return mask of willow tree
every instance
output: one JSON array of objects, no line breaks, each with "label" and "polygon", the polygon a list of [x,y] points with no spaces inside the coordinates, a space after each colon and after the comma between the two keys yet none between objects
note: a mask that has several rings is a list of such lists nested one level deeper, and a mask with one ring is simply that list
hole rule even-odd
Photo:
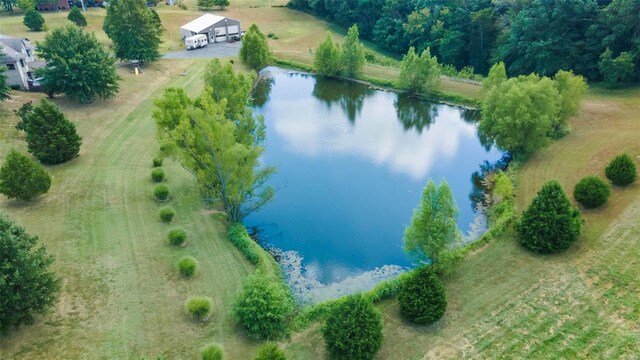
[{"label": "willow tree", "polygon": [[182,166],[195,176],[205,200],[221,202],[231,221],[241,221],[244,216],[258,209],[273,197],[274,191],[269,187],[262,187],[273,171],[273,167],[260,168],[259,159],[264,150],[261,145],[265,138],[264,123],[262,117],[254,117],[250,108],[246,107],[243,112],[230,119],[227,113],[227,99],[214,100],[212,87],[207,87],[200,97],[192,100],[187,96],[183,89],[169,88],[165,90],[164,96],[157,100],[153,117],[157,123],[158,137],[161,147],[167,154],[176,158]]},{"label": "willow tree", "polygon": [[410,47],[408,52],[403,58],[400,67],[399,86],[411,93],[423,93],[434,90],[438,86],[440,74],[439,65],[436,58],[431,56],[429,47],[418,56],[415,51],[414,47]]}]

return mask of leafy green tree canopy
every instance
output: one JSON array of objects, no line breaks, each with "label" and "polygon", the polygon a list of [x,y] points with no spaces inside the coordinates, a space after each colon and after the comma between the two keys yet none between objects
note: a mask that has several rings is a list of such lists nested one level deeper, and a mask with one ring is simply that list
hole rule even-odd
[{"label": "leafy green tree canopy", "polygon": [[160,58],[159,47],[161,40],[157,22],[144,0],[112,0],[107,10],[107,14],[104,21],[103,28],[108,37],[113,41],[113,46],[116,58],[123,60],[137,60],[142,64],[156,61]]},{"label": "leafy green tree canopy", "polygon": [[400,70],[399,83],[400,87],[411,93],[425,93],[434,90],[438,85],[440,77],[440,72],[438,63],[436,58],[431,56],[429,48],[425,49],[419,57],[415,52],[414,47],[410,47],[408,52],[404,57],[400,65]]},{"label": "leafy green tree canopy", "polygon": [[542,189],[538,192],[516,227],[521,244],[530,250],[540,253],[555,253],[569,248],[579,237],[582,224],[582,219],[579,211],[571,205],[560,184],[553,180],[544,184]]},{"label": "leafy green tree canopy", "polygon": [[3,165],[0,169],[0,192],[10,198],[14,198],[24,201],[29,201],[38,196],[47,192],[51,185],[51,179],[49,175],[41,165],[16,151],[12,149],[8,154]]},{"label": "leafy green tree canopy", "polygon": [[580,107],[581,101],[588,88],[585,78],[579,75],[574,75],[572,71],[559,70],[554,77],[554,83],[560,97],[560,105],[558,115],[558,120],[556,126],[556,132],[565,133],[568,127],[568,118],[577,114]]},{"label": "leafy green tree canopy", "polygon": [[69,25],[57,28],[47,34],[43,42],[38,42],[38,53],[46,61],[46,65],[39,72],[44,78],[43,89],[51,96],[57,93],[62,93],[70,98],[85,103],[90,103],[97,98],[108,99],[114,97],[118,90],[118,77],[115,67],[115,60],[108,50],[97,40],[94,34],[85,32],[80,28],[74,25]]},{"label": "leafy green tree canopy", "polygon": [[25,11],[29,9],[35,9],[36,5],[36,0],[17,0],[16,3],[21,10]]},{"label": "leafy green tree canopy", "polygon": [[44,247],[35,248],[38,238],[27,234],[24,228],[16,223],[5,214],[0,213],[0,333],[5,333],[17,326],[32,323],[36,314],[43,314],[55,303],[60,285],[59,281],[49,269],[54,260],[52,256],[48,255]]},{"label": "leafy green tree canopy", "polygon": [[338,304],[330,311],[322,331],[328,353],[333,359],[356,360],[372,360],[381,348],[383,336],[382,331],[383,326],[380,313],[369,300],[361,294],[349,296],[340,300]]},{"label": "leafy green tree canopy", "polygon": [[87,21],[85,17],[81,11],[77,6],[72,6],[68,14],[67,19],[75,24],[80,27],[86,27],[87,25]]},{"label": "leafy green tree canopy", "polygon": [[362,72],[362,70],[366,62],[364,47],[359,40],[358,25],[353,25],[348,29],[346,38],[343,44],[341,54],[342,72],[344,76],[355,78],[359,76]]},{"label": "leafy green tree canopy", "polygon": [[636,67],[633,61],[632,55],[628,52],[621,52],[618,57],[614,58],[610,49],[607,49],[600,57],[598,65],[600,73],[602,76],[605,84],[609,87],[613,88],[622,86],[630,83],[634,78]]},{"label": "leafy green tree canopy", "polygon": [[431,266],[423,266],[414,270],[409,277],[404,280],[401,290],[398,296],[400,311],[404,318],[414,323],[422,325],[429,324],[440,319],[445,313],[447,306],[447,302],[446,289]]},{"label": "leafy green tree canopy", "polygon": [[207,66],[205,77],[205,84],[211,88],[211,94],[214,101],[219,102],[226,98],[226,114],[228,119],[233,120],[240,118],[246,111],[249,104],[250,95],[253,79],[249,76],[240,72],[236,73],[230,63],[222,64],[219,59],[213,59]]},{"label": "leafy green tree canopy", "polygon": [[51,102],[43,99],[33,110],[28,117],[28,122],[26,128],[26,139],[28,146],[28,150],[40,161],[46,164],[59,164],[70,160],[78,156],[79,151],[82,141],[81,137],[77,134],[75,124],[68,120],[60,110]]},{"label": "leafy green tree canopy", "polygon": [[41,14],[34,9],[27,9],[24,13],[23,24],[28,27],[32,31],[42,31],[44,28],[45,21]]},{"label": "leafy green tree canopy", "polygon": [[342,66],[341,63],[341,52],[339,47],[334,42],[330,33],[328,31],[325,40],[320,44],[315,53],[314,60],[314,68],[318,74],[328,76],[335,76],[339,74]]},{"label": "leafy green tree canopy", "polygon": [[253,23],[243,37],[242,42],[242,46],[240,50],[240,57],[244,64],[245,64],[250,68],[257,71],[261,70],[269,64],[271,60],[271,55],[266,36],[261,32],[255,23]]}]

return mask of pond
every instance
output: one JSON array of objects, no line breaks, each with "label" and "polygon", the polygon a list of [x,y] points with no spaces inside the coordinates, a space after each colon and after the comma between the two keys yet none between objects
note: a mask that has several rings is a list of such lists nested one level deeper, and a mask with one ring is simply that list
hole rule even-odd
[{"label": "pond", "polygon": [[298,299],[305,304],[372,288],[379,281],[393,277],[412,266],[402,249],[403,231],[419,201],[421,192],[430,178],[438,183],[444,178],[451,187],[460,211],[459,226],[466,235],[466,240],[472,240],[485,229],[484,215],[476,209],[478,189],[474,186],[473,175],[484,161],[493,162],[502,157],[501,152],[481,143],[476,131],[477,111],[422,101],[353,82],[317,77],[276,68],[268,68],[254,95],[256,112],[264,116],[266,127],[266,149],[262,159],[263,164],[277,166],[278,172],[269,182],[276,190],[276,197],[261,210],[244,219],[246,226],[257,229],[261,243],[273,248]]}]

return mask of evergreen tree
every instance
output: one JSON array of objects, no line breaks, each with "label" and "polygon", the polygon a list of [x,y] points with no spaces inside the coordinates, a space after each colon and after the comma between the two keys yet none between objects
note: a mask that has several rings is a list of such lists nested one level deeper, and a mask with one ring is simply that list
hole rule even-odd
[{"label": "evergreen tree", "polygon": [[383,326],[380,313],[369,300],[361,294],[349,296],[340,300],[331,310],[322,331],[327,350],[332,359],[357,360],[372,360],[381,348],[383,336],[382,330]]},{"label": "evergreen tree", "polygon": [[198,8],[205,10],[207,10],[213,8],[215,0],[197,0],[197,4]]},{"label": "evergreen tree", "polygon": [[403,59],[400,66],[399,86],[411,93],[425,93],[433,90],[438,86],[440,73],[439,66],[436,58],[431,56],[429,48],[423,51],[420,57],[416,55],[414,47],[410,47],[408,52]]},{"label": "evergreen tree", "polygon": [[446,289],[431,266],[423,266],[414,270],[408,278],[403,282],[398,298],[401,313],[405,319],[417,324],[424,325],[429,324],[438,320],[444,315],[447,305]]},{"label": "evergreen tree", "polygon": [[223,10],[230,5],[230,1],[228,0],[214,0],[214,5]]},{"label": "evergreen tree", "polygon": [[28,144],[28,149],[37,159],[46,164],[56,164],[68,161],[78,156],[80,146],[82,141],[76,130],[74,123],[70,122],[58,108],[52,102],[42,99],[38,105],[34,107],[32,112],[29,116],[26,128],[26,140]]},{"label": "evergreen tree", "polygon": [[159,47],[161,39],[158,29],[158,25],[150,9],[146,7],[145,0],[112,0],[107,10],[107,14],[103,26],[104,31],[113,42],[114,51],[117,58],[123,60],[137,60],[142,64],[156,61],[160,58]]},{"label": "evergreen tree", "polygon": [[28,122],[28,117],[33,110],[33,106],[31,101],[28,102],[23,104],[18,110],[14,110],[14,112],[21,120],[16,124],[15,128],[20,131],[25,131],[26,129],[26,125]]},{"label": "evergreen tree", "polygon": [[63,93],[70,98],[85,103],[91,103],[96,97],[104,99],[112,98],[118,92],[118,77],[115,67],[115,60],[108,50],[97,40],[94,34],[86,32],[74,25],[57,28],[47,34],[44,41],[38,44],[38,51],[40,55],[46,62],[46,66],[39,71],[44,78],[43,90],[51,96],[57,93]]},{"label": "evergreen tree", "polygon": [[51,178],[44,168],[39,164],[31,160],[27,157],[12,149],[8,154],[3,165],[0,169],[0,192],[10,198],[14,198],[24,201],[29,201],[42,194],[46,193],[49,189],[51,185]]},{"label": "evergreen tree", "polygon": [[24,12],[23,24],[28,27],[32,31],[42,31],[44,27],[45,21],[41,14],[34,9],[29,9]]},{"label": "evergreen tree", "polygon": [[334,43],[330,33],[328,32],[324,41],[320,44],[315,53],[314,62],[314,67],[318,74],[328,76],[335,76],[340,73],[341,65],[341,59],[340,48]]},{"label": "evergreen tree", "polygon": [[[447,255],[459,240],[461,235],[457,225],[458,210],[450,188],[447,183],[443,180],[438,188],[431,179],[423,190],[419,206],[414,211],[410,226],[405,229],[404,238],[404,250],[415,263],[428,263],[446,266]],[[445,268],[441,270],[449,270]]]},{"label": "evergreen tree", "polygon": [[609,163],[605,169],[605,176],[614,184],[620,186],[625,186],[635,182],[637,175],[635,163],[629,154],[622,154],[617,156]]},{"label": "evergreen tree", "polygon": [[39,238],[27,234],[24,228],[16,223],[5,214],[0,212],[0,333],[5,333],[17,326],[33,322],[35,314],[43,314],[55,303],[60,282],[50,270],[49,267],[54,261],[53,257],[47,254],[44,247],[34,248]]},{"label": "evergreen tree", "polygon": [[85,27],[87,26],[87,22],[85,17],[77,6],[72,6],[68,14],[67,19],[75,24],[80,27]]},{"label": "evergreen tree", "polygon": [[345,76],[355,78],[361,74],[366,61],[365,56],[364,46],[360,43],[359,38],[358,25],[353,25],[348,30],[341,52],[342,72]]},{"label": "evergreen tree", "polygon": [[242,42],[242,46],[240,50],[240,58],[248,67],[254,70],[259,71],[268,65],[271,60],[271,56],[266,37],[259,29],[256,24],[252,24],[243,37]]},{"label": "evergreen tree", "polygon": [[540,253],[555,253],[566,249],[579,238],[582,221],[579,211],[571,205],[560,184],[553,180],[544,184],[542,188],[536,195],[531,204],[525,212],[516,227],[521,244],[530,250]]},{"label": "evergreen tree", "polygon": [[[3,101],[9,98],[11,90],[9,86],[8,86],[6,82],[7,78],[6,72],[7,70],[6,66],[0,66],[0,101]],[[0,58],[4,55],[2,51],[2,49],[0,49]]]}]

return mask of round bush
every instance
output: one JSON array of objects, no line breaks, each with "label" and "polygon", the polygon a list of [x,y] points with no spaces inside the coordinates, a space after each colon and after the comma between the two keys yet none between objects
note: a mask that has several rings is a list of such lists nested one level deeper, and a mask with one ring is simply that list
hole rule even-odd
[{"label": "round bush", "polygon": [[205,297],[195,296],[188,299],[185,304],[185,307],[187,311],[192,318],[197,321],[206,321],[210,316],[212,312],[213,300],[209,297]]},{"label": "round bush", "polygon": [[573,194],[576,201],[580,203],[587,208],[595,208],[605,204],[610,195],[611,191],[608,185],[601,179],[595,176],[587,176],[579,181],[574,188]]},{"label": "round bush", "polygon": [[170,207],[164,207],[159,210],[159,215],[161,220],[166,223],[170,223],[173,219],[175,215],[175,211]]},{"label": "round bush", "polygon": [[152,170],[151,175],[153,181],[156,182],[163,182],[165,178],[165,173],[163,169],[161,168],[156,168]]},{"label": "round bush", "polygon": [[181,276],[186,277],[184,278],[189,278],[193,276],[197,270],[199,264],[195,258],[191,256],[183,256],[178,262],[176,266]]},{"label": "round bush", "polygon": [[169,189],[167,185],[163,184],[160,184],[155,186],[154,191],[154,195],[157,200],[164,201],[168,199],[169,197]]},{"label": "round bush", "polygon": [[447,307],[447,300],[446,291],[444,286],[431,266],[424,266],[415,270],[402,284],[398,299],[400,311],[404,318],[411,322],[422,325],[429,324],[438,320],[444,315]]},{"label": "round bush", "polygon": [[163,158],[159,157],[157,157],[153,159],[153,167],[161,167],[163,163]]},{"label": "round bush", "polygon": [[167,235],[169,243],[174,246],[181,246],[185,243],[187,236],[187,235],[184,229],[180,228],[176,228],[170,230]]},{"label": "round bush", "polygon": [[322,332],[328,352],[333,359],[358,360],[372,360],[380,349],[383,337],[381,316],[378,310],[373,306],[372,302],[361,295],[351,295],[342,300],[330,311]]},{"label": "round bush", "polygon": [[615,157],[608,165],[605,169],[605,174],[608,179],[614,184],[620,186],[625,186],[630,184],[635,181],[637,176],[636,169],[633,159],[627,154],[622,154]]},{"label": "round bush", "polygon": [[540,253],[553,253],[567,249],[574,242],[578,239],[582,224],[580,212],[571,205],[560,184],[556,181],[552,180],[543,185],[542,189],[537,193],[531,204],[522,216],[521,220],[516,227],[521,244],[530,250]]},{"label": "round bush", "polygon": [[254,360],[287,360],[287,358],[283,351],[279,348],[277,344],[272,342],[268,342],[259,348],[258,352]]},{"label": "round bush", "polygon": [[202,351],[202,360],[221,360],[223,359],[223,355],[222,351],[219,346],[218,346],[214,344],[208,344]]}]

